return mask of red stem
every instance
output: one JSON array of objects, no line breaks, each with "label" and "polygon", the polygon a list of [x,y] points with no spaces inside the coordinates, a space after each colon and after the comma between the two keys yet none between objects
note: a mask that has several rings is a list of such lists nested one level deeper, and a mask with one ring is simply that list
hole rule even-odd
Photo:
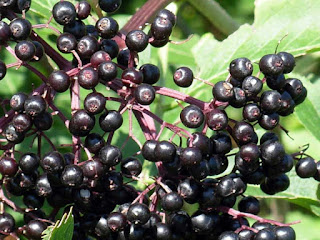
[{"label": "red stem", "polygon": [[222,206],[220,206],[216,209],[222,212],[226,213],[237,218],[244,217],[246,217],[251,218],[263,223],[268,223],[279,226],[288,226],[300,223],[302,221],[297,221],[285,224],[273,220],[265,219],[256,215],[248,213],[244,213],[228,207]]}]

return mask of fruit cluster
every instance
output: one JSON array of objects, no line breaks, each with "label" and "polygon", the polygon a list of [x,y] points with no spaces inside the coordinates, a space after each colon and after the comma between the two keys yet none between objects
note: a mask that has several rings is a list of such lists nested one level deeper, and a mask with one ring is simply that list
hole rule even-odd
[{"label": "fruit cluster", "polygon": [[[146,33],[140,29],[122,32],[116,20],[111,17],[100,17],[94,25],[85,25],[83,20],[91,16],[91,5],[86,1],[80,1],[75,5],[68,1],[59,1],[53,6],[52,17],[47,24],[32,25],[25,17],[32,0],[0,1],[0,43],[17,59],[16,63],[6,64],[0,60],[0,80],[6,76],[7,68],[24,66],[39,76],[44,83],[30,94],[16,93],[7,101],[1,101],[12,108],[0,121],[0,129],[3,135],[1,148],[4,152],[0,160],[1,185],[0,194],[1,202],[14,210],[24,214],[24,226],[16,228],[14,218],[7,212],[0,212],[0,235],[25,236],[29,239],[41,239],[42,232],[53,222],[59,209],[66,211],[72,206],[75,223],[73,239],[85,239],[89,236],[99,239],[208,239],[231,240],[295,240],[295,231],[288,225],[256,216],[260,210],[259,200],[252,196],[244,196],[248,184],[257,184],[266,194],[274,194],[286,190],[290,183],[287,174],[295,165],[297,175],[303,178],[313,177],[320,182],[320,164],[303,152],[287,154],[276,133],[267,132],[259,139],[253,126],[257,123],[266,130],[283,127],[279,124],[280,117],[292,114],[295,106],[302,103],[307,95],[307,91],[300,80],[283,76],[292,71],[295,65],[295,59],[290,53],[282,52],[263,56],[259,62],[260,74],[264,75],[263,79],[253,76],[253,65],[248,58],[237,58],[230,63],[228,79],[214,84],[195,78],[191,68],[181,67],[174,72],[173,80],[177,86],[184,88],[190,87],[194,80],[200,80],[212,88],[213,99],[208,103],[168,88],[153,85],[160,79],[160,69],[152,64],[145,64],[139,67],[139,54],[149,46],[161,47],[171,42],[170,36],[177,19],[173,13],[165,9],[158,12],[150,25],[150,31]],[[153,103],[157,94],[173,98],[189,104],[180,111],[180,119],[185,128],[166,122],[152,112],[148,106]],[[123,157],[125,149],[111,144],[114,133],[123,125],[125,111],[129,114],[129,138],[135,141],[141,150],[135,156]],[[60,118],[72,136],[72,152],[64,153],[46,136],[46,131],[53,128],[53,121]],[[158,173],[142,192],[125,181],[144,182],[139,176],[144,168],[138,155],[156,165]],[[55,95],[68,90],[71,94],[71,119],[67,118],[54,102]],[[60,67],[47,77],[29,63],[39,61],[46,54]],[[57,52],[31,29],[48,28],[60,34],[56,40]],[[31,135],[38,139],[38,152],[16,151],[15,146]],[[120,8],[122,0],[99,0],[100,9],[112,14]],[[239,121],[228,118],[226,107],[243,108],[243,118]],[[146,140],[142,145],[132,130],[132,117],[137,119]],[[198,205],[198,209],[190,216],[183,209],[184,202]],[[21,196],[26,209],[17,205],[4,194]],[[51,152],[41,154],[41,138],[53,148]],[[99,84],[116,93],[117,97],[95,90]],[[80,87],[90,91],[83,101],[83,109],[80,108]],[[175,134],[171,139],[162,139],[161,134],[165,127]],[[53,209],[52,215],[47,216],[42,209],[46,200]],[[234,157],[235,165],[231,173],[224,174],[229,164],[229,157]],[[107,101],[120,103],[120,109],[106,109]],[[186,144],[176,145],[172,139],[176,136],[186,139]],[[63,26],[63,33],[50,25],[51,19]],[[73,62],[68,61],[59,54],[73,54]],[[99,119],[100,133],[91,132]],[[258,221],[250,226],[247,218],[252,218]],[[240,148],[236,154],[229,154],[234,147]],[[216,133],[207,137],[208,127]],[[156,130],[154,121],[160,123],[160,131]],[[271,89],[262,92],[264,83]],[[233,209],[239,199],[238,210]],[[13,50],[9,43],[16,43]]]}]

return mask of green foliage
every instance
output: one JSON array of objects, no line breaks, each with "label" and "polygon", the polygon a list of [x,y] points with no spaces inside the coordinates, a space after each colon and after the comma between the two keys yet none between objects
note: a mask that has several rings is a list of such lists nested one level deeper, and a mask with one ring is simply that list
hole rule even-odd
[{"label": "green foliage", "polygon": [[305,126],[305,128],[309,130],[311,134],[312,134],[316,137],[319,142],[320,140],[320,131],[316,131],[315,129],[318,129],[320,125],[320,100],[318,94],[320,93],[318,93],[320,86],[320,81],[315,81],[313,82],[309,80],[313,78],[316,76],[311,75],[307,78],[302,76],[297,75],[299,76],[295,76],[303,82],[304,86],[308,89],[308,93],[307,98],[304,102],[295,109],[295,113],[299,120],[300,120],[301,124]]},{"label": "green foliage", "polygon": [[62,239],[67,240],[71,240],[73,235],[74,223],[74,218],[72,214],[73,207],[71,207],[69,211],[69,213],[65,213],[62,217],[60,221],[59,219],[54,226],[49,226],[43,233],[43,235],[42,239],[45,240],[60,240]]}]

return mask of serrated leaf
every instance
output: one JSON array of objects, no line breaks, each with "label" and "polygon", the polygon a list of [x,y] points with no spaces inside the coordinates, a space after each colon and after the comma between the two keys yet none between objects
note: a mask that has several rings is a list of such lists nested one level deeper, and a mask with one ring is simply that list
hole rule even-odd
[{"label": "serrated leaf", "polygon": [[49,226],[43,233],[42,239],[45,240],[62,240],[60,239],[68,240],[72,240],[74,225],[74,218],[72,214],[73,207],[71,207],[69,213],[65,213],[62,217],[60,221],[59,219],[54,226]]},{"label": "serrated leaf", "polygon": [[246,191],[246,195],[251,195],[260,198],[273,198],[286,199],[311,211],[316,215],[320,216],[320,185],[312,178],[307,179],[303,179],[297,176],[294,169],[287,174],[290,179],[290,186],[286,191],[278,193],[274,195],[268,195],[262,192],[259,185],[249,185]]},{"label": "serrated leaf", "polygon": [[[201,38],[199,42],[192,50],[196,62],[200,69],[199,73],[201,77],[210,81],[215,82],[226,79],[228,72],[229,63],[234,59],[238,57],[247,57],[253,62],[258,62],[263,55],[274,52],[278,41],[288,34],[282,41],[279,48],[280,51],[286,51],[291,53],[295,56],[303,55],[309,51],[318,50],[320,46],[320,15],[317,13],[320,8],[320,2],[311,0],[256,0],[255,19],[253,25],[244,24],[237,31],[221,42],[215,40],[211,34],[206,34]],[[207,87],[199,84],[191,89],[188,94],[198,97],[200,97],[204,100],[210,100],[202,97],[202,91]],[[254,69],[258,70],[256,64]]]}]

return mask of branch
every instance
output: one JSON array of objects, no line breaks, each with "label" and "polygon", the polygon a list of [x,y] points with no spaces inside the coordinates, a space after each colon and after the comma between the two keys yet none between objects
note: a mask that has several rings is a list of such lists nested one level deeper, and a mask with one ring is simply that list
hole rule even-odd
[{"label": "branch", "polygon": [[154,88],[158,94],[169,97],[177,99],[183,101],[187,103],[192,104],[197,106],[203,110],[207,110],[209,107],[208,103],[202,101],[192,97],[186,94],[184,94],[175,90],[164,87],[162,87],[154,86]]},{"label": "branch", "polygon": [[273,220],[265,219],[256,215],[248,213],[244,213],[228,207],[222,206],[220,206],[216,209],[222,212],[226,213],[237,218],[244,217],[246,217],[251,218],[263,223],[268,223],[279,226],[288,226],[300,223],[300,221],[296,221],[291,223],[286,224],[278,222]]},{"label": "branch", "polygon": [[208,19],[211,24],[222,33],[227,36],[228,36],[234,32],[239,28],[239,24],[214,0],[198,0],[196,1],[192,0],[188,0],[189,3]]}]

